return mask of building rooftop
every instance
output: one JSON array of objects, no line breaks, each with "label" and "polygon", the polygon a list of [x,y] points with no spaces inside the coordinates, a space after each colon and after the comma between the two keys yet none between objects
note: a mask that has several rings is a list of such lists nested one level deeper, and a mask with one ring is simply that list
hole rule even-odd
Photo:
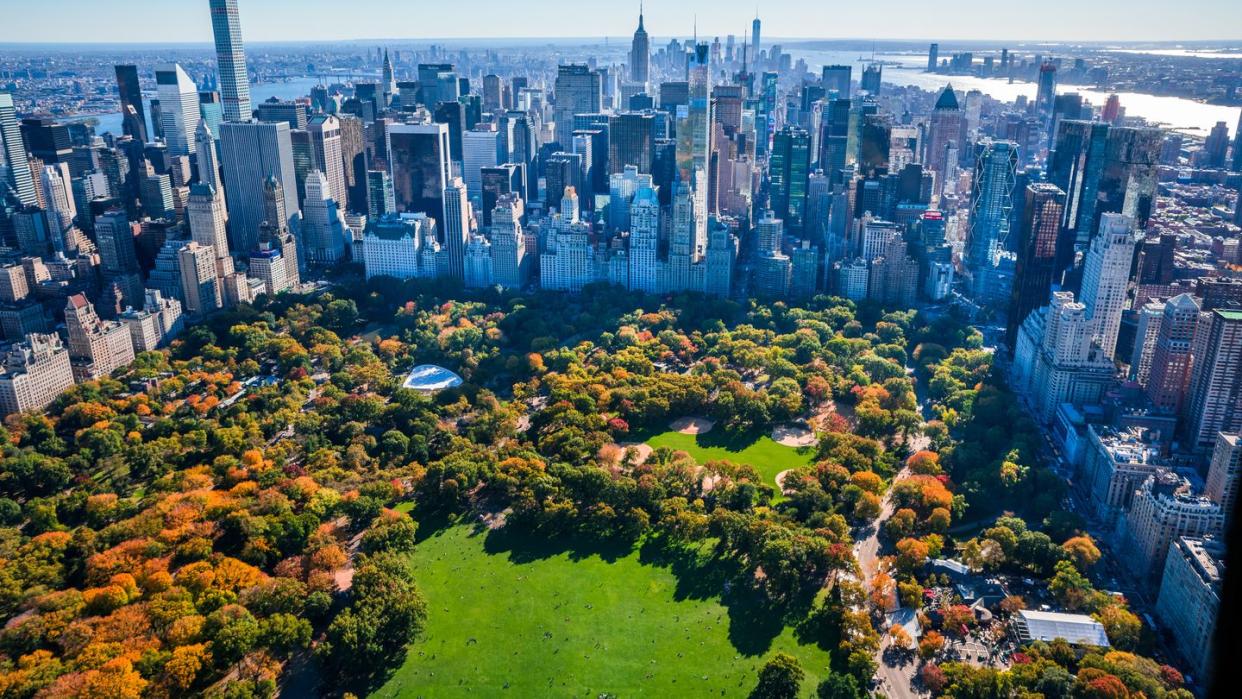
[{"label": "building rooftop", "polygon": [[1087,615],[1027,610],[1020,610],[1017,624],[1019,635],[1023,641],[1051,641],[1057,638],[1061,638],[1074,645],[1100,647],[1110,647],[1104,626]]},{"label": "building rooftop", "polygon": [[459,386],[463,383],[462,378],[450,370],[434,365],[419,365],[414,368],[407,377],[402,386],[406,388],[422,392],[435,392]]}]

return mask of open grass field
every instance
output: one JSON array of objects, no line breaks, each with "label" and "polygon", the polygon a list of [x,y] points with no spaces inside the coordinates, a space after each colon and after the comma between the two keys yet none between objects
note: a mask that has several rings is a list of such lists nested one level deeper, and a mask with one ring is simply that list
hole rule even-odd
[{"label": "open grass field", "polygon": [[814,448],[797,449],[779,444],[766,435],[755,438],[740,438],[730,439],[718,431],[697,435],[688,435],[673,431],[669,431],[646,437],[644,441],[654,448],[665,447],[686,451],[699,463],[715,460],[725,460],[753,466],[761,476],[763,483],[775,486],[775,476],[782,471],[807,465],[814,461]]},{"label": "open grass field", "polygon": [[723,593],[729,567],[698,552],[666,553],[649,544],[633,551],[583,551],[502,532],[479,532],[467,526],[450,526],[421,541],[411,559],[416,578],[429,606],[425,636],[411,647],[407,660],[372,697],[452,697],[485,696],[594,698],[608,692],[621,697],[745,697],[755,686],[758,668],[776,651],[796,655],[807,673],[802,695],[812,697],[829,664],[829,654],[814,643],[798,641],[805,637],[755,600],[750,592]]}]

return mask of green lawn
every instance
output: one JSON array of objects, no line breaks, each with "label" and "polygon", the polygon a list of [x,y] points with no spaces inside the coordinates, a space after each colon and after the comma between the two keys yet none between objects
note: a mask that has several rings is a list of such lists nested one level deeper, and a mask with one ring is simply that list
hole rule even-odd
[{"label": "green lawn", "polygon": [[685,451],[700,463],[715,460],[725,460],[753,466],[766,484],[775,486],[775,476],[785,470],[811,464],[814,460],[813,448],[798,449],[781,445],[765,435],[756,438],[728,440],[714,431],[700,435],[691,435],[669,431],[649,437],[643,441],[654,448],[667,447]]},{"label": "green lawn", "polygon": [[622,697],[718,696],[745,697],[755,685],[758,667],[776,650],[797,656],[807,674],[803,695],[811,698],[831,659],[818,645],[798,642],[798,633],[770,609],[761,608],[751,592],[722,594],[729,571],[698,554],[667,555],[650,546],[633,551],[584,552],[498,533],[477,533],[463,525],[443,529],[419,543],[411,560],[418,583],[428,603],[429,618],[423,638],[413,645],[405,662],[372,696],[379,697],[452,697],[485,696],[594,698],[606,692]]}]

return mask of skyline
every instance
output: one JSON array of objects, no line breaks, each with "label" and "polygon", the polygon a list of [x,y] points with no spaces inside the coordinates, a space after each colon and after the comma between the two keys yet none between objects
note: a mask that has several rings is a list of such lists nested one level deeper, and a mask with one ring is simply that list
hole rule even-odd
[{"label": "skyline", "polygon": [[[1170,17],[1155,0],[1103,0],[1085,8],[1068,0],[1048,0],[1039,13],[997,12],[995,4],[972,0],[957,6],[944,24],[952,27],[952,36],[937,36],[929,31],[925,7],[911,0],[895,0],[880,26],[866,7],[839,7],[809,20],[798,6],[759,7],[766,44],[774,40],[822,40],[841,39],[913,41],[1144,42],[1229,42],[1242,40],[1242,5],[1224,0],[1191,0],[1192,9]],[[592,2],[577,23],[548,23],[545,13],[530,13],[530,8],[553,10],[550,0],[534,0],[524,5],[525,13],[514,12],[512,3],[502,0],[478,0],[468,22],[447,13],[434,14],[386,0],[360,0],[351,4],[351,13],[323,20],[335,5],[325,0],[268,0],[262,3],[240,0],[246,42],[323,42],[396,40],[543,39],[619,39],[627,37],[637,23],[638,5]],[[0,35],[0,44],[84,43],[89,44],[198,44],[212,41],[207,3],[196,0],[173,5],[155,0],[60,0],[45,6],[33,5],[12,18]],[[691,36],[696,26],[701,37],[743,36],[754,16],[754,4],[743,0],[694,1],[682,3],[646,2],[647,29],[654,39]],[[1231,27],[1236,36],[1219,36],[1220,27]],[[391,37],[375,36],[378,27],[389,28]],[[151,37],[151,28],[159,26],[162,35]]]}]

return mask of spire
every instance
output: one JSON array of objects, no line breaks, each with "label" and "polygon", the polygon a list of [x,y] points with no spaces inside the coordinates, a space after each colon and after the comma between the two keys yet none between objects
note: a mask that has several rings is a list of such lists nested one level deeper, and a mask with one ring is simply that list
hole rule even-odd
[{"label": "spire", "polygon": [[644,21],[643,2],[640,0],[640,11],[638,31],[644,31]]}]

